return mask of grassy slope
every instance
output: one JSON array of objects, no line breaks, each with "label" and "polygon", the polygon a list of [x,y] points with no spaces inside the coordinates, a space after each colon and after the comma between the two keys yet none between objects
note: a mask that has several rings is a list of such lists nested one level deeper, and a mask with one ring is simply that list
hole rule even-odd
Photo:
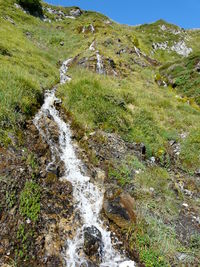
[{"label": "grassy slope", "polygon": [[[59,87],[58,94],[63,100],[63,106],[72,117],[75,124],[87,134],[99,128],[105,131],[118,133],[125,140],[132,142],[143,142],[147,148],[147,156],[156,156],[164,166],[149,168],[138,162],[133,164],[145,170],[133,178],[129,173],[126,178],[123,172],[118,182],[122,186],[133,180],[136,189],[132,193],[137,201],[139,222],[135,232],[130,231],[130,244],[138,247],[141,259],[148,266],[164,266],[170,263],[177,264],[177,252],[184,252],[188,255],[186,261],[194,263],[198,256],[198,247],[194,248],[190,245],[185,246],[179,242],[175,230],[175,225],[183,202],[187,201],[191,207],[198,211],[199,207],[197,202],[193,199],[188,199],[179,189],[179,196],[175,195],[174,187],[181,178],[184,182],[188,173],[181,174],[177,177],[167,170],[172,166],[169,159],[169,140],[175,140],[181,143],[182,151],[176,164],[187,172],[192,173],[199,167],[200,134],[199,115],[199,110],[176,98],[176,92],[168,88],[159,88],[154,81],[155,69],[150,66],[144,69],[133,63],[134,55],[127,52],[120,55],[115,54],[119,49],[126,48],[133,49],[136,43],[145,53],[150,54],[152,42],[159,42],[178,37],[167,33],[161,38],[158,33],[160,22],[149,26],[133,27],[122,26],[114,23],[107,25],[104,16],[91,12],[86,13],[76,20],[66,19],[62,22],[45,23],[37,18],[32,17],[13,7],[13,1],[0,1],[0,32],[1,36],[0,43],[0,108],[0,122],[2,126],[0,132],[0,142],[5,144],[9,143],[8,132],[17,131],[24,120],[33,115],[40,104],[43,90],[50,87],[58,81],[58,61],[81,54],[82,57],[94,55],[87,49],[95,38],[97,48],[103,56],[111,58],[116,62],[119,77],[102,76],[75,66],[69,70],[73,79],[71,83]],[[180,56],[171,52],[157,51],[154,57],[161,62],[179,60]],[[81,34],[79,29],[91,23],[95,26],[96,33]],[[194,50],[198,50],[194,43],[200,36],[195,33],[188,33]],[[15,25],[2,18],[7,15],[15,21]],[[179,137],[182,132],[187,132],[188,136],[184,140]],[[129,170],[131,162],[127,160],[124,164]],[[149,190],[152,186],[155,191],[154,197]],[[60,41],[64,41],[64,46],[60,46]],[[190,177],[191,181],[195,184],[194,179]],[[31,34],[28,38],[26,32]],[[53,16],[48,16],[54,20]]]}]

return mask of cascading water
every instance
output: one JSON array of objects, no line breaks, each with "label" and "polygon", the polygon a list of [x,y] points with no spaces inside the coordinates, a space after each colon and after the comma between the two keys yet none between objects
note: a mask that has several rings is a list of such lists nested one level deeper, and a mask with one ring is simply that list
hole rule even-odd
[{"label": "cascading water", "polygon": [[[67,267],[73,267],[88,266],[87,262],[87,258],[83,251],[84,241],[84,230],[88,227],[95,227],[99,233],[100,232],[102,241],[101,252],[101,258],[99,266],[104,267],[131,267],[135,266],[135,262],[128,260],[125,256],[121,256],[119,252],[113,248],[111,240],[111,233],[105,229],[103,222],[100,218],[100,212],[102,207],[104,191],[99,185],[91,182],[89,177],[84,174],[82,162],[77,157],[72,142],[70,126],[63,121],[60,116],[54,105],[55,101],[59,100],[55,97],[56,88],[55,88],[45,93],[45,100],[43,105],[34,120],[34,123],[43,137],[49,143],[52,155],[56,153],[58,154],[65,165],[65,178],[72,183],[73,189],[73,196],[75,204],[75,212],[79,217],[80,224],[75,230],[75,234],[73,238],[67,240],[67,248],[64,256]],[[60,136],[59,137],[59,144],[54,143],[48,134],[48,128],[45,132],[41,126],[41,120],[46,118],[50,115],[58,127]],[[71,79],[66,74],[68,69],[68,65],[72,59],[69,59],[63,63],[60,69],[60,83],[63,84]],[[53,157],[51,161],[55,161]]]},{"label": "cascading water", "polygon": [[101,57],[98,50],[97,52],[96,50],[97,64],[97,73],[102,74],[104,74],[105,71],[104,70],[103,62]]}]

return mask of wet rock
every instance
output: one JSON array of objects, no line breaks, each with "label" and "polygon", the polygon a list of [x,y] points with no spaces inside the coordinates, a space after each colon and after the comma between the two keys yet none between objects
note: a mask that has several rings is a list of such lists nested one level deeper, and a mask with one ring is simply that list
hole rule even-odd
[{"label": "wet rock", "polygon": [[101,232],[94,226],[90,226],[92,227],[86,227],[84,230],[84,248],[83,248],[85,253],[89,256],[95,256],[99,258],[101,257],[102,252],[102,248],[103,244],[102,241],[102,237]]},{"label": "wet rock", "polygon": [[98,267],[96,264],[90,261],[87,261],[87,263],[80,264],[82,265],[79,267]]},{"label": "wet rock", "polygon": [[59,255],[60,253],[61,248],[61,244],[60,239],[59,239],[57,234],[56,233],[56,224],[52,224],[49,226],[49,230],[48,233],[45,237],[45,247],[46,255],[48,256]]},{"label": "wet rock", "polygon": [[134,211],[135,202],[133,198],[127,193],[123,192],[118,188],[114,188],[114,189],[111,188],[105,193],[103,206],[105,213],[110,220],[111,220],[120,227],[123,228],[129,227],[130,223],[136,223],[136,215]]},{"label": "wet rock", "polygon": [[54,266],[58,267],[62,267],[63,265],[62,259],[60,257],[53,255],[55,256],[48,257],[46,262],[46,266],[49,267],[56,267]]},{"label": "wet rock", "polygon": [[54,105],[57,107],[60,107],[61,103],[62,105],[62,100],[61,99],[57,99],[54,101]]},{"label": "wet rock", "polygon": [[136,267],[135,262],[131,261],[126,261],[121,263],[120,262],[119,267]]}]

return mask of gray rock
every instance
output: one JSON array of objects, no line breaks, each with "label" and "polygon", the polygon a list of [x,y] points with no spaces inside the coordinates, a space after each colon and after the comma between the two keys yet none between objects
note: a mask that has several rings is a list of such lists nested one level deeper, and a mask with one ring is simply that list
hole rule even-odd
[{"label": "gray rock", "polygon": [[78,7],[77,9],[73,9],[70,11],[70,15],[76,17],[80,16],[82,13],[82,12]]}]

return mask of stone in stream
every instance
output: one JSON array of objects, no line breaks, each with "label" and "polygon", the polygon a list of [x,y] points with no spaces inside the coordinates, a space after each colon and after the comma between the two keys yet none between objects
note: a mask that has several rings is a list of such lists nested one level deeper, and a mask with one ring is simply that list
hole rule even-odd
[{"label": "stone in stream", "polygon": [[103,245],[102,240],[102,236],[100,231],[94,226],[89,226],[91,227],[85,227],[84,230],[84,248],[83,248],[85,253],[89,256],[94,256],[98,258],[100,258],[102,253],[102,247]]}]

